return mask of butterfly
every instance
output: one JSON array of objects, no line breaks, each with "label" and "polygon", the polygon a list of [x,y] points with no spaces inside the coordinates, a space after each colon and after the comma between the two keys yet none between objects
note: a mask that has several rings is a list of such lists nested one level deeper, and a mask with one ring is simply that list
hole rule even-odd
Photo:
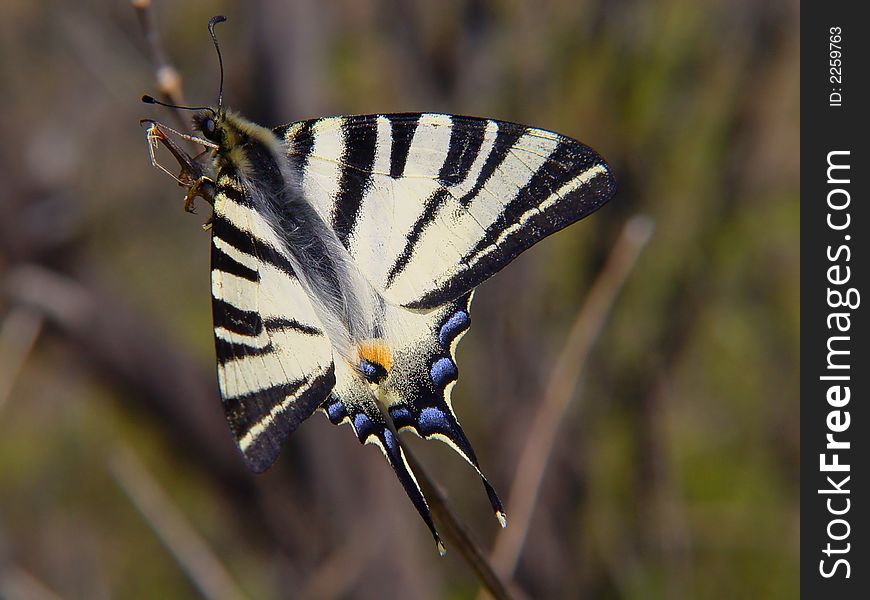
[{"label": "butterfly", "polygon": [[[536,242],[595,211],[610,199],[616,189],[609,167],[593,149],[556,133],[503,121],[433,113],[377,114],[310,119],[270,129],[251,122],[222,106],[223,64],[218,107],[197,109],[192,123],[201,136],[187,136],[151,120],[144,120],[153,164],[169,172],[156,161],[157,146],[165,145],[182,169],[176,180],[187,189],[185,208],[191,211],[195,196],[211,202],[211,286],[218,383],[227,421],[245,461],[254,472],[262,472],[275,461],[288,435],[318,409],[334,424],[349,424],[361,443],[379,446],[442,552],[444,548],[397,434],[404,431],[447,443],[478,473],[501,526],[507,521],[501,501],[483,472],[451,406],[451,392],[457,380],[456,346],[471,324],[470,308],[475,288]],[[203,154],[192,158],[172,137],[177,134],[204,146]],[[213,27],[224,17],[214,17],[208,27],[221,61]],[[146,95],[145,102],[164,104]]]}]

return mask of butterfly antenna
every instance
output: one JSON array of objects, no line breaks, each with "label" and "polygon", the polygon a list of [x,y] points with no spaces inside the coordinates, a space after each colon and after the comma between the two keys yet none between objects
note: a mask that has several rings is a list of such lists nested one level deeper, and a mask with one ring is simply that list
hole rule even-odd
[{"label": "butterfly antenna", "polygon": [[222,105],[222,100],[224,77],[224,72],[221,53],[214,29],[217,24],[227,20],[225,16],[218,15],[211,18],[208,23],[208,28],[216,50],[219,62],[220,80],[218,102],[218,112],[220,112]]},{"label": "butterfly antenna", "polygon": [[184,106],[172,104],[160,101],[149,95],[144,95],[140,98],[143,103],[160,105],[169,108],[183,110],[208,110],[214,113],[214,109],[206,106],[194,107]]}]

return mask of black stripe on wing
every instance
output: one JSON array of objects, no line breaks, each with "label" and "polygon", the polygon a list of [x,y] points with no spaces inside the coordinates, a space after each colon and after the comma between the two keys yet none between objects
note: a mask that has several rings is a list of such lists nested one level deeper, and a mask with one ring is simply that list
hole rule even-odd
[{"label": "black stripe on wing", "polygon": [[275,267],[287,275],[295,278],[295,272],[289,260],[276,248],[246,231],[241,230],[223,216],[215,213],[212,219],[212,229],[213,235],[242,252]]},{"label": "black stripe on wing", "polygon": [[234,258],[215,245],[213,249],[213,254],[212,267],[253,283],[258,283],[260,279],[257,271],[239,262]]},{"label": "black stripe on wing", "polygon": [[471,168],[479,153],[484,140],[485,131],[488,121],[484,119],[473,119],[461,117],[451,117],[452,126],[450,132],[450,139],[447,154],[438,176],[439,183],[446,186],[453,186],[463,182],[468,175]]},{"label": "black stripe on wing", "polygon": [[259,313],[252,311],[243,310],[221,299],[213,297],[212,301],[213,317],[215,327],[221,327],[231,332],[242,336],[255,337],[259,335],[263,330],[263,322]]},{"label": "black stripe on wing", "polygon": [[385,115],[391,125],[390,173],[388,174],[393,178],[398,178],[402,177],[410,151],[411,143],[421,115],[418,113],[413,114],[395,114]]},{"label": "black stripe on wing", "polygon": [[405,245],[402,251],[397,257],[387,273],[385,285],[389,286],[393,281],[405,268],[411,259],[422,234],[434,219],[443,204],[449,196],[449,192],[442,188],[437,190],[425,201],[423,210],[415,222],[408,234]]},{"label": "black stripe on wing", "polygon": [[[230,341],[216,336],[215,340],[217,361],[219,365],[225,365],[228,361],[248,356],[260,356],[272,353],[275,349],[270,339],[267,344],[258,346],[244,343],[244,341]],[[268,319],[262,322],[261,332],[264,329],[268,334],[284,330],[292,330],[310,336],[324,336],[323,332],[316,328],[300,323],[293,319]],[[218,310],[215,306],[213,313],[217,314]],[[213,304],[220,301],[213,298]],[[259,332],[250,335],[258,336]]]},{"label": "black stripe on wing", "polygon": [[[308,161],[308,159],[314,147],[314,141],[313,128],[319,122],[319,118],[302,122],[298,131],[293,137],[291,142],[291,146],[288,153],[292,164],[295,168],[297,173],[302,173]],[[293,124],[277,128],[273,131],[279,139],[285,139],[287,129]]]},{"label": "black stripe on wing", "polygon": [[[593,150],[571,139],[563,138],[550,156],[534,174],[529,181],[506,205],[500,216],[487,228],[483,237],[465,254],[456,271],[434,289],[406,306],[415,309],[432,309],[475,287],[503,268],[521,253],[542,239],[589,215],[608,201],[615,191],[615,183],[609,170],[601,157]],[[567,184],[589,172],[593,173],[589,180],[575,188],[541,211],[533,210]],[[528,219],[513,231],[506,231],[516,225],[521,215]]]},{"label": "black stripe on wing", "polygon": [[[273,464],[288,436],[306,419],[314,413],[333,388],[335,381],[333,364],[313,377],[274,385],[245,395],[224,399],[223,405],[227,421],[234,436],[250,469],[256,473],[263,472]],[[241,444],[254,428],[262,427],[262,431],[242,449]],[[277,407],[290,400],[285,410],[277,411]]]},{"label": "black stripe on wing", "polygon": [[[484,164],[476,179],[474,186],[459,199],[460,204],[467,207],[483,188],[486,183],[493,175],[509,154],[511,148],[528,129],[523,126],[505,122],[497,122],[498,126],[496,138]],[[453,122],[458,125],[464,122],[473,122],[481,119],[463,117],[461,121],[455,118]]]},{"label": "black stripe on wing", "polygon": [[365,115],[363,116],[348,117],[342,125],[344,145],[339,190],[333,206],[332,220],[334,229],[339,239],[346,248],[349,244],[348,240],[354,229],[362,199],[370,184],[377,147],[377,115]]},{"label": "black stripe on wing", "polygon": [[307,335],[324,335],[322,331],[313,326],[301,323],[292,318],[269,318],[264,321],[264,325],[268,332],[274,331],[291,329]]}]

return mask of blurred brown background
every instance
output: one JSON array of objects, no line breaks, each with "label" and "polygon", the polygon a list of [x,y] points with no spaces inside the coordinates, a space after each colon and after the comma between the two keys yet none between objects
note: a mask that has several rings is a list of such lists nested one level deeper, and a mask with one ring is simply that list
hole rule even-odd
[{"label": "blurred brown background", "polygon": [[[536,246],[478,291],[473,327],[458,351],[462,378],[453,395],[457,412],[490,479],[506,498],[567,332],[628,218],[640,212],[655,219],[655,232],[632,270],[584,370],[581,386],[560,423],[513,580],[514,591],[535,598],[792,598],[798,594],[799,138],[799,2],[730,1],[423,0],[258,1],[249,2],[156,2],[153,12],[169,58],[183,76],[187,102],[214,103],[219,71],[205,25],[214,13],[230,18],[220,29],[228,104],[264,126],[329,114],[427,110],[491,116],[560,131],[595,147],[611,164],[621,188],[612,202],[593,216]],[[140,94],[158,92],[149,52],[133,10],[127,1],[5,0],[0,25],[0,290],[0,598],[474,598],[480,583],[453,547],[442,560],[380,453],[316,415],[292,436],[278,464],[264,476],[249,476],[233,446],[215,392],[205,204],[195,218],[181,211],[182,189],[149,165],[140,117],[172,118],[139,102]],[[487,552],[499,532],[474,473],[443,445],[409,442]]]}]

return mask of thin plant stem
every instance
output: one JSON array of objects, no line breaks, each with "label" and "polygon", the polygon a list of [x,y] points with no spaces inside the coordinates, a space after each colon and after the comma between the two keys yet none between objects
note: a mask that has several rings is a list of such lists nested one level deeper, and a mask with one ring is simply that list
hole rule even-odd
[{"label": "thin plant stem", "polygon": [[[164,101],[174,105],[184,105],[182,78],[179,72],[169,60],[168,55],[164,48],[153,12],[151,0],[131,0],[131,4],[136,12],[142,32],[146,42],[153,67],[159,94]],[[188,123],[178,109],[170,109],[180,130],[188,129]]]},{"label": "thin plant stem", "polygon": [[10,309],[0,326],[0,411],[10,396],[14,386],[43,329],[44,317],[27,307],[20,306]]},{"label": "thin plant stem", "polygon": [[110,470],[115,480],[157,536],[204,598],[211,600],[241,600],[246,597],[205,541],[161,488],[158,483],[132,451],[120,448],[109,464]]},{"label": "thin plant stem", "polygon": [[446,496],[408,449],[404,447],[405,455],[429,505],[430,511],[439,525],[439,531],[448,541],[448,549],[455,547],[478,578],[483,588],[496,600],[516,598],[496,571],[479,545],[472,537],[468,528],[460,519],[450,505]]},{"label": "thin plant stem", "polygon": [[493,566],[503,579],[511,579],[524,545],[543,479],[560,424],[576,391],[592,348],[604,325],[618,293],[641,252],[651,236],[654,224],[649,217],[635,216],[626,223],[619,238],[576,317],[550,377],[544,398],[529,430],[509,495],[510,526],[499,532],[491,557]]}]

